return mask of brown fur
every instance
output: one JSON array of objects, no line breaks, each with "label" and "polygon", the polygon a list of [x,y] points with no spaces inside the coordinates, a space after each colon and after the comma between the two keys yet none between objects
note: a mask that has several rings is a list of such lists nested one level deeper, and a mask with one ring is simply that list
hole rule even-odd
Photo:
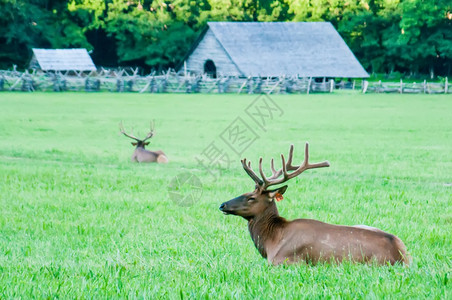
[{"label": "brown fur", "polygon": [[354,262],[367,263],[375,262],[382,265],[387,263],[394,264],[398,262],[409,264],[405,246],[399,238],[376,228],[361,225],[355,226],[347,226],[333,225],[310,219],[297,219],[290,222],[279,216],[274,198],[277,193],[284,193],[287,185],[274,191],[261,191],[257,189],[252,193],[245,194],[222,204],[219,209],[228,214],[233,214],[241,216],[248,220],[248,226],[251,237],[260,254],[272,264],[308,262],[315,263],[325,261],[334,261],[339,263],[346,259]]},{"label": "brown fur", "polygon": [[134,140],[131,144],[136,147],[134,152],[131,157],[131,162],[149,163],[153,162],[162,163],[167,163],[168,159],[164,152],[160,150],[156,151],[150,151],[145,149],[145,146],[149,145],[150,142],[145,142],[154,136],[154,122],[151,122],[151,127],[149,132],[144,139],[140,139],[135,136],[131,134],[126,133],[121,121],[119,125],[120,129],[120,133],[121,133],[125,136]]},{"label": "brown fur", "polygon": [[409,264],[405,246],[399,238],[376,228],[364,225],[349,226],[333,225],[310,219],[297,219],[290,222],[279,216],[275,200],[282,200],[282,196],[287,189],[287,185],[273,190],[268,190],[269,186],[281,184],[309,169],[321,168],[330,166],[328,161],[313,164],[309,163],[308,142],[305,146],[305,158],[303,164],[296,166],[292,165],[294,146],[290,146],[288,161],[281,154],[282,168],[277,171],[274,167],[274,160],[271,161],[272,176],[267,178],[262,168],[262,157],[259,161],[259,170],[260,178],[251,167],[251,163],[244,158],[241,162],[246,173],[254,180],[256,187],[253,192],[247,193],[221,204],[220,209],[223,213],[237,215],[248,220],[248,227],[253,241],[260,254],[272,264],[276,265],[284,263],[313,262],[332,261],[340,263],[344,260],[349,260],[362,263],[375,262],[382,265],[387,263],[394,264],[399,262]]},{"label": "brown fur", "polygon": [[161,151],[160,150],[156,151],[151,151],[147,150],[143,147],[138,147],[137,145],[137,147],[132,155],[131,160],[133,162],[148,163],[152,162],[163,163],[167,163],[168,159],[165,154]]}]

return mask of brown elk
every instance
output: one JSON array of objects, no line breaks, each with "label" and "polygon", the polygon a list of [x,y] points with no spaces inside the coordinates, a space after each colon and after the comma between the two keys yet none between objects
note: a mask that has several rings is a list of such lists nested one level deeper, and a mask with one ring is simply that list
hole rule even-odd
[{"label": "brown elk", "polygon": [[120,133],[134,140],[131,144],[136,147],[134,153],[132,154],[131,161],[134,162],[148,162],[167,163],[168,159],[164,152],[160,150],[156,151],[150,151],[145,149],[145,146],[149,145],[150,141],[146,142],[146,141],[154,136],[154,122],[151,122],[150,131],[144,139],[140,139],[130,134],[126,133],[123,126],[121,121],[120,126]]},{"label": "brown elk", "polygon": [[282,154],[282,169],[275,171],[273,158],[271,164],[272,176],[267,178],[262,169],[262,157],[259,161],[259,168],[260,178],[251,167],[251,163],[243,159],[242,165],[247,174],[255,181],[256,185],[254,192],[246,193],[222,204],[219,209],[225,214],[239,215],[248,221],[248,228],[254,243],[261,255],[274,265],[285,263],[309,262],[313,263],[334,261],[339,263],[345,260],[364,263],[371,262],[382,264],[409,263],[404,244],[398,237],[375,228],[363,225],[349,226],[334,225],[311,219],[297,219],[290,222],[279,216],[275,201],[282,200],[282,195],[287,190],[287,185],[271,190],[267,189],[271,186],[282,184],[309,169],[329,167],[329,161],[309,164],[308,143],[306,143],[304,162],[298,166],[292,166],[293,150],[293,145],[291,145],[287,164]]}]

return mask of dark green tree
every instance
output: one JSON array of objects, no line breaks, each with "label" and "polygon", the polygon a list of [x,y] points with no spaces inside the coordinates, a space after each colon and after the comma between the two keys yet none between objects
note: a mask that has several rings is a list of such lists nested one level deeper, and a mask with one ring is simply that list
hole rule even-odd
[{"label": "dark green tree", "polygon": [[0,0],[0,68],[9,68],[12,64],[16,64],[20,67],[25,67],[31,55],[31,48],[57,48],[82,47],[90,49],[91,47],[87,40],[81,27],[77,25],[68,9],[66,1],[36,0],[24,0],[20,1],[12,0]]},{"label": "dark green tree", "polygon": [[[405,67],[410,69],[415,72],[430,73],[433,77],[436,68],[441,74],[450,73],[450,69],[452,60],[452,2],[444,0],[412,0],[410,1],[404,1],[401,5],[401,13],[402,17],[399,25],[400,29],[400,34],[397,40],[400,56],[405,63]],[[387,51],[391,50],[386,47]]]},{"label": "dark green tree", "polygon": [[48,0],[0,0],[0,68],[7,68],[14,64],[24,67],[31,55],[31,48],[36,47],[54,48],[83,47],[93,51],[92,56],[96,64],[106,66],[129,65],[160,69],[178,65],[208,21],[329,21],[336,27],[365,68],[372,72],[389,72],[393,71],[450,74],[452,65],[452,2],[447,0],[197,0],[70,0],[66,1]]}]

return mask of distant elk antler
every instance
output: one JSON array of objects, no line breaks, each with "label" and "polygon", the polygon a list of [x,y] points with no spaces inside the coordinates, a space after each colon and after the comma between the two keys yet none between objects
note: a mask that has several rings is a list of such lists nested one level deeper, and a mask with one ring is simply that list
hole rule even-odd
[{"label": "distant elk antler", "polygon": [[137,142],[140,141],[144,142],[149,139],[153,137],[154,133],[155,125],[154,121],[151,121],[150,124],[150,130],[146,137],[143,139],[142,140],[138,138],[131,134],[126,133],[124,128],[123,125],[122,120],[119,124],[120,132],[121,133],[127,137],[128,137],[137,141]]},{"label": "distant elk antler", "polygon": [[164,163],[168,162],[168,159],[164,152],[160,150],[156,151],[150,151],[145,149],[145,146],[149,145],[150,142],[145,142],[150,139],[154,136],[155,132],[155,122],[153,121],[150,122],[150,130],[144,139],[140,139],[133,135],[126,132],[121,121],[119,124],[120,133],[124,134],[123,135],[136,141],[137,142],[132,142],[132,145],[137,147],[136,148],[131,158],[132,162],[153,162]]}]

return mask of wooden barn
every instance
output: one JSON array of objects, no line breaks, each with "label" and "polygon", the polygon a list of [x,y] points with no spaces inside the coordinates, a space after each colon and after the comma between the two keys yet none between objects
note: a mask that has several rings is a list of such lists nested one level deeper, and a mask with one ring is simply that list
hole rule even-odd
[{"label": "wooden barn", "polygon": [[29,69],[34,69],[46,71],[76,71],[80,72],[87,71],[95,71],[96,67],[86,49],[44,49],[32,48],[33,55],[29,65]]},{"label": "wooden barn", "polygon": [[365,78],[370,77],[330,22],[208,22],[207,26],[184,59],[183,68],[188,72],[197,74],[206,73],[213,77],[221,76],[262,77],[292,76],[320,78]]}]

